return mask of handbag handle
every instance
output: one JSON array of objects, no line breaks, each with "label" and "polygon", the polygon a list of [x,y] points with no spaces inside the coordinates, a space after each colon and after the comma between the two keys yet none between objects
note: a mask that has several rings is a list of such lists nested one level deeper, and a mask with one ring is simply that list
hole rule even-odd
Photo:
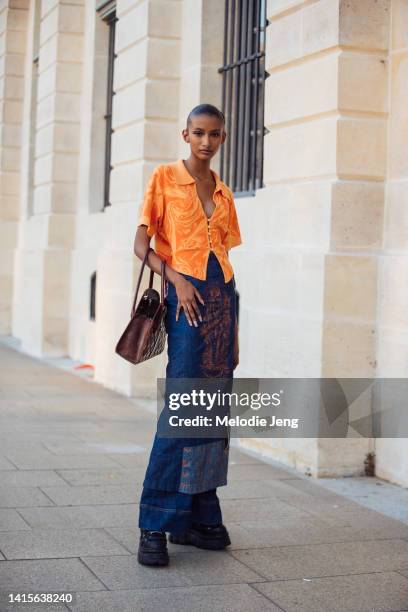
[{"label": "handbag handle", "polygon": [[[141,266],[137,283],[133,302],[131,312],[131,319],[134,316],[137,302],[137,298],[142,277],[145,265],[147,260],[148,254],[152,248],[148,247],[144,256],[143,261]],[[165,279],[165,268],[166,264],[165,260],[161,260],[161,289],[160,302],[163,306],[165,295],[167,295],[167,290],[165,294],[165,282],[166,282],[166,289],[167,287],[167,282]],[[149,282],[149,288],[152,288],[153,284],[154,272],[151,268]]]}]

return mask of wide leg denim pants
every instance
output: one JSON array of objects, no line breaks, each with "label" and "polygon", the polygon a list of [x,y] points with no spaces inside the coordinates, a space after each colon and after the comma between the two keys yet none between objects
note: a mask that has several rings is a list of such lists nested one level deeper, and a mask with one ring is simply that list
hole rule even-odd
[{"label": "wide leg denim pants", "polygon": [[[144,481],[140,504],[139,527],[144,529],[181,533],[194,523],[213,525],[222,523],[222,514],[216,490],[218,486],[227,485],[229,438],[162,438],[156,432]],[[204,306],[197,300],[203,320],[197,327],[189,324],[182,308],[179,314],[179,321],[175,319],[178,298],[173,283],[168,284],[166,324],[168,361],[166,369],[166,378],[221,378],[228,383],[233,379],[233,363],[236,304],[235,278],[225,283],[224,274],[215,253],[211,251],[208,259],[206,280],[202,280],[183,274],[200,292],[205,302]]]}]

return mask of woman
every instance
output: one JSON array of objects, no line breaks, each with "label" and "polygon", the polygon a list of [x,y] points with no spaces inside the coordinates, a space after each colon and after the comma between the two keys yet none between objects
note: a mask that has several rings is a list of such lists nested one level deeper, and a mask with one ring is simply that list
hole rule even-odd
[{"label": "woman", "polygon": [[[165,322],[167,334],[168,354],[166,381],[178,378],[221,378],[230,382],[237,362],[237,334],[235,281],[227,250],[242,243],[232,192],[210,168],[210,161],[226,138],[224,115],[214,106],[202,103],[190,112],[182,136],[192,150],[187,160],[180,159],[174,163],[157,166],[151,176],[145,192],[135,239],[134,252],[142,260],[154,234],[156,252],[151,249],[146,263],[160,275],[162,258],[166,261],[165,273],[168,289],[166,297],[167,309]],[[223,549],[231,543],[223,521],[216,488],[226,484],[229,444],[227,438],[163,438],[156,433],[144,482],[140,504],[139,525],[141,531],[138,558],[139,563],[146,565],[167,565],[169,561],[166,534],[170,533],[170,541],[177,544],[190,544],[207,549]]]}]

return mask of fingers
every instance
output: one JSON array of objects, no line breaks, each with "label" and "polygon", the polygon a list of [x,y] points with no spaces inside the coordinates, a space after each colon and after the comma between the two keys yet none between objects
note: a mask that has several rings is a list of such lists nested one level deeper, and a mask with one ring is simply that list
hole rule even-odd
[{"label": "fingers", "polygon": [[196,287],[195,289],[194,287],[195,293],[195,294],[203,305],[205,304],[204,299],[202,298],[201,294]]},{"label": "fingers", "polygon": [[202,321],[202,316],[198,305],[195,299],[194,298],[191,305],[195,312],[195,314],[199,319],[201,323]]},{"label": "fingers", "polygon": [[176,313],[176,321],[178,320],[179,312],[181,307],[183,308],[185,315],[190,326],[194,325],[194,326],[198,327],[197,316],[202,323],[202,316],[198,305],[193,297],[193,301],[189,302],[186,301],[181,303],[179,302],[177,306]]},{"label": "fingers", "polygon": [[197,324],[196,316],[191,303],[186,302],[183,306],[186,317],[191,327],[194,323],[194,326],[198,327],[198,322]]}]

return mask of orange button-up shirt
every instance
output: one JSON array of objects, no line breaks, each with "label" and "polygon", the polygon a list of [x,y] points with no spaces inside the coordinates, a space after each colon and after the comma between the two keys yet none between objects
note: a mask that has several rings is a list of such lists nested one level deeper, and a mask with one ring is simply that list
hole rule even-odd
[{"label": "orange button-up shirt", "polygon": [[217,257],[224,274],[225,283],[233,277],[233,270],[227,254],[229,249],[242,243],[240,231],[232,192],[220,179],[215,171],[211,170],[216,182],[213,198],[215,208],[210,218],[208,219],[198,195],[196,182],[187,170],[181,158],[177,162],[157,166],[149,179],[141,206],[138,225],[146,225],[148,237],[155,236],[155,251],[175,270],[202,280],[206,279],[207,262],[211,249]]}]

